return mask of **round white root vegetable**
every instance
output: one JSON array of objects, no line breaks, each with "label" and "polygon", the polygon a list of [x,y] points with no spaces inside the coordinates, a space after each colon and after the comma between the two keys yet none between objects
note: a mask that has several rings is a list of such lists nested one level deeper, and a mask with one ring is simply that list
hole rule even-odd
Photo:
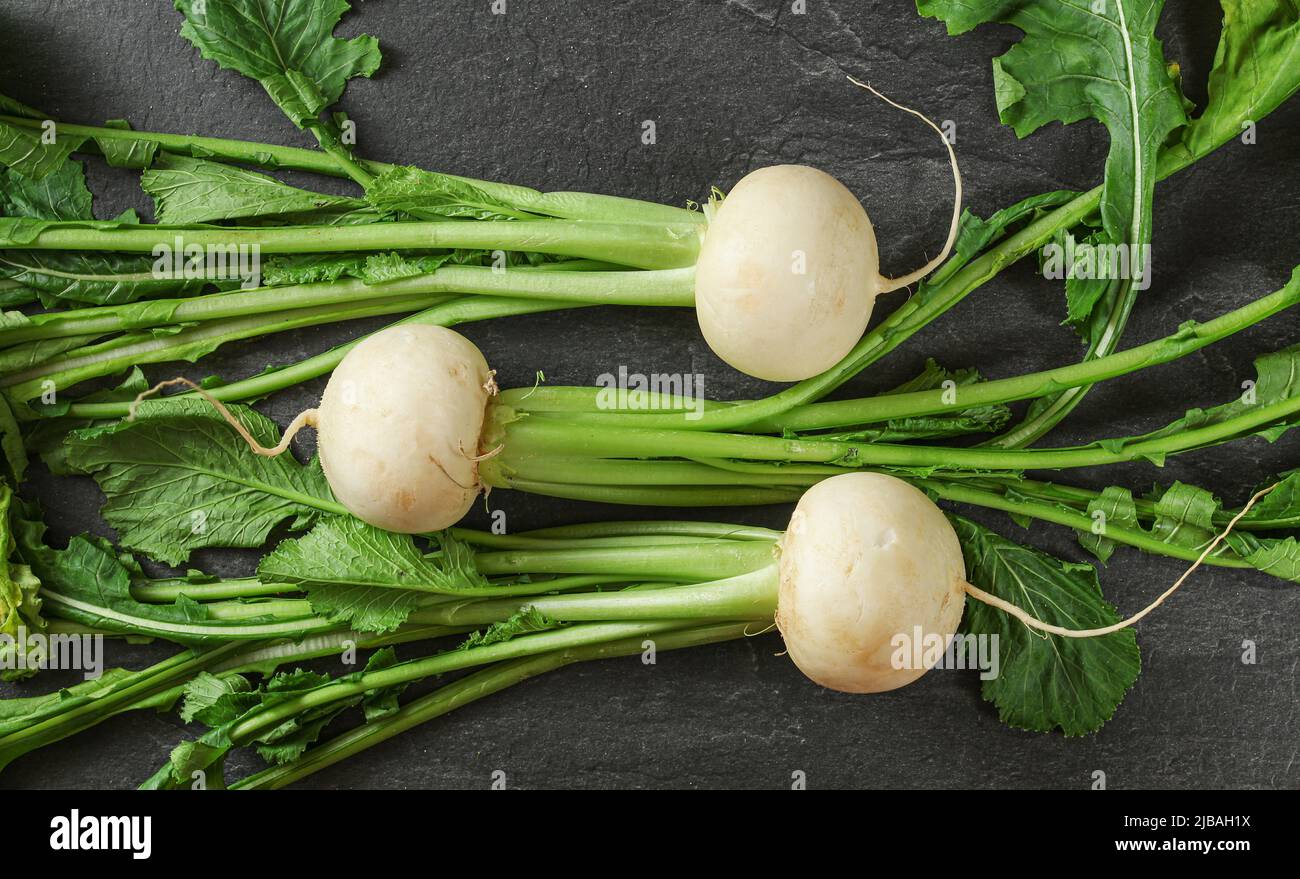
[{"label": "round white root vegetable", "polygon": [[919,490],[894,477],[871,473],[848,473],[820,482],[805,493],[795,509],[780,547],[777,623],[792,660],[809,679],[828,688],[853,693],[881,692],[904,686],[922,676],[928,668],[896,668],[892,658],[898,647],[891,642],[898,636],[946,639],[956,633],[963,611],[966,585],[964,563],[958,538],[940,509]]},{"label": "round white root vegetable", "polygon": [[871,222],[854,195],[830,175],[806,166],[782,165],[758,169],[740,180],[713,214],[696,264],[695,301],[698,322],[706,342],[719,357],[741,372],[771,381],[796,381],[819,373],[836,363],[860,338],[872,312],[878,285],[878,251]]},{"label": "round white root vegetable", "polygon": [[448,328],[421,324],[398,324],[373,333],[350,350],[335,368],[318,408],[302,411],[285,430],[276,446],[263,447],[226,405],[186,377],[162,381],[136,397],[128,421],[141,401],[170,386],[184,385],[209,402],[258,456],[274,457],[286,451],[297,432],[306,426],[316,428],[322,466],[335,498],[356,517],[379,528],[400,533],[428,533],[453,526],[464,516],[483,487],[479,479],[479,462],[495,454],[495,449],[480,455],[479,446],[488,404],[497,391],[493,373],[476,345]]},{"label": "round white root vegetable", "polygon": [[443,327],[405,323],[380,331],[361,342],[343,358],[329,381],[316,414],[319,453],[326,477],[337,499],[361,520],[386,530],[403,533],[428,533],[456,524],[468,510],[480,490],[477,468],[479,440],[489,398],[495,391],[492,373],[479,349],[458,333]]},{"label": "round white root vegetable", "polygon": [[[848,354],[866,330],[877,295],[906,286],[925,276],[948,256],[955,241],[960,217],[961,179],[952,146],[944,139],[954,174],[955,202],[948,240],[941,253],[922,268],[898,279],[883,278],[879,271],[879,254],[871,220],[854,195],[830,175],[807,166],[783,165],[759,169],[744,177],[712,212],[696,264],[695,301],[697,320],[707,343],[720,358],[741,372],[770,381],[799,381],[824,372]],[[942,136],[942,132],[922,115],[888,100],[865,84],[852,80],[893,105],[917,116]]]}]

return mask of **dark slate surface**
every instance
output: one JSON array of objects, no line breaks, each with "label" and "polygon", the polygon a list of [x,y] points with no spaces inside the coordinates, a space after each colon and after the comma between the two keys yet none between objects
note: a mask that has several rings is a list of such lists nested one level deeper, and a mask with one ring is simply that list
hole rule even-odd
[{"label": "dark slate surface", "polygon": [[[371,157],[547,188],[608,192],[681,204],[764,164],[799,161],[829,169],[861,196],[878,228],[886,274],[908,270],[937,247],[950,209],[947,164],[928,130],[844,83],[849,71],[936,117],[955,121],[970,207],[982,214],[1048,188],[1094,186],[1105,154],[1106,132],[1094,123],[1051,127],[1020,143],[995,117],[989,59],[1007,48],[1015,32],[991,27],[955,40],[904,3],[808,0],[805,16],[773,1],[510,0],[507,16],[490,16],[488,0],[377,0],[359,4],[340,32],[377,34],[386,52],[382,74],[349,87],[342,104],[358,123],[361,149]],[[936,672],[901,692],[861,699],[825,691],[800,678],[774,636],[664,656],[655,667],[630,659],[565,670],[457,712],[310,779],[320,787],[486,787],[497,769],[516,787],[784,787],[802,770],[811,787],[1087,787],[1100,769],[1112,788],[1296,787],[1300,780],[1296,686],[1300,592],[1262,576],[1210,569],[1140,628],[1144,672],[1113,720],[1096,736],[1076,740],[1005,729],[967,673]],[[136,127],[305,144],[253,84],[203,61],[176,33],[180,19],[168,2],[9,0],[0,9],[0,81],[5,92],[69,121],[128,116]],[[1188,318],[1206,319],[1279,286],[1298,258],[1300,101],[1262,122],[1256,146],[1234,143],[1158,189],[1155,286],[1144,295],[1128,334],[1133,343],[1160,336]],[[708,353],[688,312],[607,310],[502,321],[465,330],[497,366],[503,387],[530,382],[538,368],[556,383],[585,384],[622,363],[634,371],[703,371],[712,397],[752,396],[768,389],[725,368]],[[897,383],[934,355],[950,366],[978,365],[994,378],[1073,360],[1080,348],[1064,327],[1061,288],[1037,278],[1027,263],[1007,271],[850,387],[863,394]],[[1179,363],[1097,388],[1053,441],[1068,443],[1165,424],[1188,406],[1224,401],[1250,376],[1252,355],[1296,341],[1296,318],[1288,315]],[[174,717],[124,717],[15,763],[0,780],[3,787],[122,787],[145,779],[183,733]],[[1193,479],[1240,503],[1247,487],[1297,463],[1297,436],[1271,446],[1255,440],[1174,460],[1161,472],[1145,464],[1074,475],[1094,486]],[[312,329],[230,347],[192,374],[244,375],[351,339],[368,327],[352,325]],[[1163,27],[1167,56],[1181,62],[1192,96],[1199,99],[1218,33],[1213,3],[1170,4]],[[24,490],[45,502],[53,533],[105,532],[93,483],[36,474]],[[1120,549],[1102,578],[1109,597],[1131,613],[1180,572],[1182,565]],[[517,529],[656,512],[587,506],[500,492],[491,499]],[[131,174],[91,165],[99,215],[147,206]],[[998,516],[980,518],[1068,558],[1083,558],[1070,535],[1037,524],[1028,535]],[[282,424],[318,397],[321,381],[264,402],[261,408]],[[697,517],[781,526],[788,509],[700,511]],[[217,573],[246,572],[252,555],[205,552],[197,561]],[[167,654],[168,648],[113,646],[113,659],[134,667]],[[641,122],[657,123],[658,144],[641,145]],[[1258,665],[1242,665],[1241,643],[1258,643]],[[244,755],[235,772],[257,765]]]}]

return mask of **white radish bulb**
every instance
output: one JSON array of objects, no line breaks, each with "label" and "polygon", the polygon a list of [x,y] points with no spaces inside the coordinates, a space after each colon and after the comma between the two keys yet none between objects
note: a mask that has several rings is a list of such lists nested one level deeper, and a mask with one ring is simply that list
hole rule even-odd
[{"label": "white radish bulb", "polygon": [[480,490],[476,462],[486,407],[495,388],[488,365],[476,346],[451,329],[423,324],[401,324],[373,334],[349,352],[334,371],[317,412],[318,447],[324,471],[336,498],[359,519],[382,529],[403,533],[425,533],[452,526],[465,515]]},{"label": "white radish bulb", "polygon": [[[799,381],[824,373],[847,355],[865,332],[878,295],[902,288],[924,277],[946,259],[956,240],[960,219],[962,191],[960,173],[951,143],[944,137],[954,180],[954,204],[948,238],[940,254],[919,269],[899,278],[885,278],[879,274],[879,253],[872,223],[854,195],[830,175],[807,166],[783,165],[759,169],[744,177],[719,204],[711,209],[696,267],[695,304],[700,329],[715,354],[739,371],[769,381]],[[849,79],[895,107],[921,119],[943,138],[943,132],[922,114],[889,100],[866,84]]]},{"label": "white radish bulb", "polygon": [[770,381],[797,381],[821,373],[841,359],[862,336],[872,312],[880,281],[878,251],[872,224],[856,197],[832,176],[808,166],[782,165],[760,169],[744,177],[714,211],[696,264],[695,303],[700,330],[715,354],[741,372]]},{"label": "white radish bulb", "polygon": [[928,668],[895,668],[896,636],[946,639],[955,633],[964,608],[965,570],[959,540],[940,509],[919,490],[896,478],[882,474],[849,473],[820,482],[801,497],[781,543],[777,621],[792,660],[809,679],[828,688],[853,693],[881,692],[904,686],[922,676]]}]

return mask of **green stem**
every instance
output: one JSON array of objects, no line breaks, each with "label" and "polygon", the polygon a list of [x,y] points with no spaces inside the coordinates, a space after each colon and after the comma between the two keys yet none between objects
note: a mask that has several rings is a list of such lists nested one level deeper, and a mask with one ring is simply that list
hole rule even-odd
[{"label": "green stem", "polygon": [[[1017,492],[1013,499],[996,489],[1003,487],[990,478],[904,477],[944,499],[1026,516],[1088,532],[1096,525],[1085,506],[1100,493],[1016,477],[1004,486]],[[544,494],[581,500],[652,505],[666,505],[654,475],[646,476],[648,460],[591,460],[573,473],[557,472],[554,477],[581,476],[582,481],[547,483],[510,480],[508,485]],[[736,479],[720,480],[718,468],[724,466],[756,488],[782,475],[791,481],[793,498],[823,479],[845,472],[844,467],[771,463],[740,463],[727,461],[714,464],[692,463],[676,477],[691,483],[704,497],[702,503],[721,506],[747,506],[754,502],[745,489],[737,487]],[[1108,522],[1105,537],[1142,550],[1191,562],[1199,557],[1199,550],[1171,545],[1143,531],[1123,528]],[[1227,553],[1205,559],[1207,564],[1247,569],[1253,566]],[[1141,515],[1150,519],[1154,514],[1150,503],[1139,501]],[[1224,525],[1233,513],[1226,511],[1216,516],[1216,521]],[[1238,527],[1247,528],[1250,520],[1243,520]],[[623,494],[610,496],[610,490],[617,490]],[[1066,504],[1084,507],[1077,510]]]},{"label": "green stem", "polygon": [[171,604],[183,595],[198,602],[228,600],[242,598],[263,597],[279,594],[287,590],[283,584],[266,584],[256,578],[226,579],[206,582],[192,581],[182,578],[168,578],[135,583],[131,587],[131,597],[142,603]]},{"label": "green stem", "polygon": [[[1092,502],[1101,498],[1102,492],[1018,477],[1008,482],[990,477],[984,477],[971,480],[964,480],[964,484],[979,487],[990,491],[999,492],[1006,489],[1013,489],[1016,493],[1058,505],[1063,504],[1086,511]],[[1239,520],[1234,527],[1234,531],[1260,531],[1293,529],[1300,527],[1300,512],[1294,515],[1277,518],[1255,518],[1253,514]],[[1158,514],[1155,501],[1135,496],[1133,502],[1136,513],[1141,520],[1150,521],[1157,518]],[[1215,525],[1225,527],[1235,518],[1238,510],[1224,509],[1214,513],[1212,519]]]},{"label": "green stem", "polygon": [[699,543],[640,546],[601,546],[576,548],[506,550],[498,552],[479,552],[475,558],[475,567],[486,576],[513,574],[587,574],[618,575],[646,579],[655,578],[678,579],[719,579],[759,569],[771,563],[772,545],[765,541],[712,541]]},{"label": "green stem", "polygon": [[149,709],[165,710],[182,695],[185,684],[202,671],[222,675],[251,671],[266,671],[269,667],[336,655],[349,646],[366,649],[437,638],[466,632],[463,627],[423,626],[404,626],[386,635],[368,634],[342,629],[290,641],[236,642],[202,653],[190,649],[133,674],[131,680],[122,682],[112,692],[46,718],[38,723],[0,738],[0,770],[17,757],[90,728],[111,717],[128,711]]},{"label": "green stem", "polygon": [[[1190,321],[1168,336],[1121,352],[1096,357],[1074,364],[1005,379],[986,381],[952,390],[942,389],[800,405],[774,417],[743,424],[744,432],[774,433],[842,428],[916,416],[950,413],[970,408],[1059,394],[1063,389],[1078,388],[1176,360],[1259,323],[1300,303],[1300,266],[1284,288],[1200,325]],[[668,427],[696,431],[716,413],[721,420],[738,409],[767,402],[713,403],[704,416],[666,415],[602,411],[599,403],[603,389],[565,387],[511,390],[502,394],[501,401],[524,412],[564,413],[569,423],[607,426]],[[688,401],[668,395],[650,396],[645,402],[689,413],[694,407]],[[1068,405],[1061,396],[1056,405]],[[1008,447],[1000,442],[989,447]]]},{"label": "green stem", "polygon": [[378,284],[351,279],[213,294],[198,297],[140,302],[124,305],[51,312],[30,316],[26,322],[0,329],[0,346],[35,340],[87,334],[97,335],[174,324],[223,319],[327,305],[440,294],[479,294],[595,305],[688,306],[693,305],[693,268],[656,271],[541,271],[529,266],[500,271],[488,267],[446,266],[427,274]]},{"label": "green stem", "polygon": [[[221,606],[209,605],[210,619],[195,622],[163,621],[94,604],[59,593],[52,587],[42,586],[41,595],[46,611],[75,620],[93,620],[95,624],[110,627],[124,634],[158,637],[189,645],[209,638],[223,641],[260,640],[277,637],[300,637],[336,628],[337,624],[322,617],[312,616],[309,604],[305,600],[294,604],[232,604]],[[245,620],[265,616],[275,616],[278,609],[285,618],[251,622]]]},{"label": "green stem", "polygon": [[509,479],[508,481],[484,481],[496,487],[506,487],[536,495],[607,504],[670,507],[751,506],[796,503],[803,494],[803,488],[758,485],[736,486],[697,485],[685,486],[591,485],[553,482],[542,480]]},{"label": "green stem", "polygon": [[[356,340],[283,368],[219,386],[207,391],[216,398],[227,402],[257,398],[329,373],[350,350],[367,337]],[[492,297],[463,297],[447,301],[408,318],[402,322],[421,323],[448,327],[474,321],[559,310],[570,306],[562,303],[540,300],[499,299]],[[129,409],[129,401],[104,403],[74,403],[68,408],[67,416],[75,418],[102,419],[126,417]],[[157,357],[158,362],[180,359],[184,356],[184,346],[173,346]],[[100,373],[106,375],[123,367],[115,364],[114,368]]]},{"label": "green stem", "polygon": [[781,538],[781,532],[766,528],[719,523],[695,522],[676,520],[643,520],[628,522],[596,522],[546,528],[522,532],[519,536],[531,538],[591,539],[646,535],[676,535],[701,538],[756,540],[772,542]]},{"label": "green stem", "polygon": [[[1018,448],[1028,446],[1049,432],[1075,409],[1092,386],[1082,385],[1068,388],[1051,396],[1042,407],[1011,429],[983,444],[995,448]],[[1130,279],[1122,284],[1119,292],[1106,313],[1105,324],[1098,338],[1090,346],[1083,359],[1084,363],[1104,358],[1116,350],[1136,300],[1137,288]]]},{"label": "green stem", "polygon": [[842,467],[881,466],[951,470],[992,470],[1059,469],[1102,465],[1135,460],[1162,460],[1164,456],[1216,444],[1251,433],[1300,413],[1300,396],[1272,403],[1223,421],[1172,435],[1102,443],[1073,448],[1013,450],[794,439],[736,434],[573,425],[553,417],[535,415],[505,425],[505,453],[480,465],[480,476],[490,485],[504,484],[506,468],[529,459],[562,459],[580,456],[595,458],[729,458],[796,463],[834,464]]},{"label": "green stem", "polygon": [[[58,123],[59,134],[84,139],[156,142],[164,152],[256,166],[272,170],[285,169],[306,171],[334,177],[347,176],[333,156],[316,150],[239,140],[65,123]],[[468,183],[496,198],[534,213],[566,219],[583,220],[704,223],[704,218],[699,212],[628,198],[569,192],[544,193],[526,187],[446,174],[453,179]],[[44,122],[38,118],[0,116],[0,122],[38,130]],[[378,176],[399,166],[362,159],[356,162],[367,173]]]},{"label": "green stem", "polygon": [[[1089,515],[1055,505],[1021,498],[1010,499],[996,493],[985,491],[955,482],[922,479],[914,481],[916,485],[929,490],[947,500],[971,504],[1066,526],[1084,533],[1091,533],[1097,522]],[[1139,530],[1124,528],[1107,521],[1102,537],[1147,552],[1192,562],[1200,558],[1202,548],[1190,548],[1173,545]],[[1249,569],[1255,567],[1248,562],[1230,555],[1212,555],[1204,559],[1205,564],[1223,567]]]},{"label": "green stem", "polygon": [[188,651],[160,663],[141,673],[138,678],[98,699],[86,702],[24,729],[0,737],[0,770],[14,759],[35,749],[67,737],[95,725],[125,707],[171,689],[176,682],[186,680],[233,655],[243,646],[233,642],[202,653]]},{"label": "green stem", "polygon": [[[789,411],[785,416],[751,425],[746,429],[762,432],[804,431],[861,425],[906,417],[946,413],[970,408],[1046,396],[1064,389],[1084,386],[1176,360],[1252,326],[1300,303],[1300,266],[1284,288],[1200,325],[1189,321],[1169,336],[1120,352],[1065,366],[1005,379],[987,381],[954,389],[883,395],[865,399],[814,403]],[[1009,446],[999,443],[990,447],[1001,448]]]},{"label": "green stem", "polygon": [[[364,724],[311,749],[302,757],[289,763],[270,767],[230,785],[231,790],[277,789],[298,781],[404,732],[477,700],[538,675],[577,662],[638,654],[645,650],[643,638],[625,640],[555,651],[498,664],[463,677],[407,704],[394,714]],[[665,632],[655,638],[655,651],[679,649],[746,637],[749,633],[745,625],[727,624]]]},{"label": "green stem", "polygon": [[141,364],[195,359],[228,342],[277,333],[292,329],[360,318],[415,311],[430,304],[429,297],[417,296],[297,309],[289,312],[207,322],[169,334],[156,334],[148,331],[120,336],[107,342],[76,349],[28,370],[0,377],[0,385],[11,399],[21,403],[53,391],[62,392],[81,382],[121,372]]},{"label": "green stem", "polygon": [[435,608],[429,616],[430,622],[448,625],[483,625],[503,621],[523,609],[534,608],[554,620],[569,622],[649,620],[688,620],[733,619],[771,622],[775,614],[779,581],[776,564],[771,563],[769,554],[769,564],[757,570],[709,582],[649,589],[625,589],[620,591],[568,594],[534,598],[524,602],[505,599],[467,602]]},{"label": "green stem", "polygon": [[301,712],[330,705],[341,700],[362,695],[367,691],[410,683],[437,675],[499,661],[519,658],[557,650],[641,637],[652,637],[679,627],[680,623],[655,621],[630,623],[596,623],[579,625],[523,636],[481,647],[453,650],[331,682],[257,711],[237,723],[230,731],[230,740],[237,746],[243,746]]},{"label": "green stem", "polygon": [[0,238],[0,249],[99,251],[151,253],[159,246],[173,247],[178,255],[188,248],[239,248],[266,254],[443,249],[497,250],[527,252],[601,260],[642,269],[667,269],[693,266],[699,244],[698,226],[689,224],[612,223],[541,219],[521,222],[487,222],[456,220],[428,222],[399,222],[346,226],[234,227],[145,225],[99,221],[42,221],[34,234],[12,239]]},{"label": "green stem", "polygon": [[364,189],[368,188],[376,176],[365,168],[338,139],[332,129],[318,118],[307,122],[305,127],[313,134],[324,151],[333,158],[340,171]]}]

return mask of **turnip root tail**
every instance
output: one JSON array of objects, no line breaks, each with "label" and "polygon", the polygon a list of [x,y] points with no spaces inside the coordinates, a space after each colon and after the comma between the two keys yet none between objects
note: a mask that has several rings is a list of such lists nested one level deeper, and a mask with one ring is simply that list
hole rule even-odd
[{"label": "turnip root tail", "polygon": [[1086,638],[1104,636],[1132,626],[1158,607],[1177,590],[1201,566],[1204,561],[1222,542],[1258,501],[1278,487],[1281,483],[1276,483],[1257,492],[1231,520],[1224,530],[1210,543],[1191,566],[1176,580],[1174,584],[1149,605],[1126,620],[1105,627],[1089,629],[1068,629],[1040,621],[1019,607],[967,583],[963,583],[964,590],[973,598],[1008,613],[1029,627],[1046,633],[1073,638]]},{"label": "turnip root tail", "polygon": [[218,412],[235,430],[253,452],[261,456],[274,457],[284,452],[298,431],[304,427],[315,427],[317,411],[313,409],[305,410],[298,415],[285,430],[279,443],[269,448],[259,444],[240,420],[221,401],[194,382],[184,377],[179,377],[163,381],[140,393],[129,406],[127,420],[134,420],[138,406],[144,400],[157,394],[165,388],[176,386],[185,386],[200,396],[213,406]]},{"label": "turnip root tail", "polygon": [[897,278],[888,278],[881,276],[878,293],[886,293],[903,288],[923,278],[942,263],[950,254],[957,238],[960,222],[962,199],[962,183],[959,168],[953,147],[940,128],[926,116],[915,110],[899,104],[885,96],[869,85],[849,75],[849,81],[873,94],[890,105],[919,118],[940,135],[949,156],[954,182],[954,208],[948,238],[940,254],[920,268],[904,276]]}]

